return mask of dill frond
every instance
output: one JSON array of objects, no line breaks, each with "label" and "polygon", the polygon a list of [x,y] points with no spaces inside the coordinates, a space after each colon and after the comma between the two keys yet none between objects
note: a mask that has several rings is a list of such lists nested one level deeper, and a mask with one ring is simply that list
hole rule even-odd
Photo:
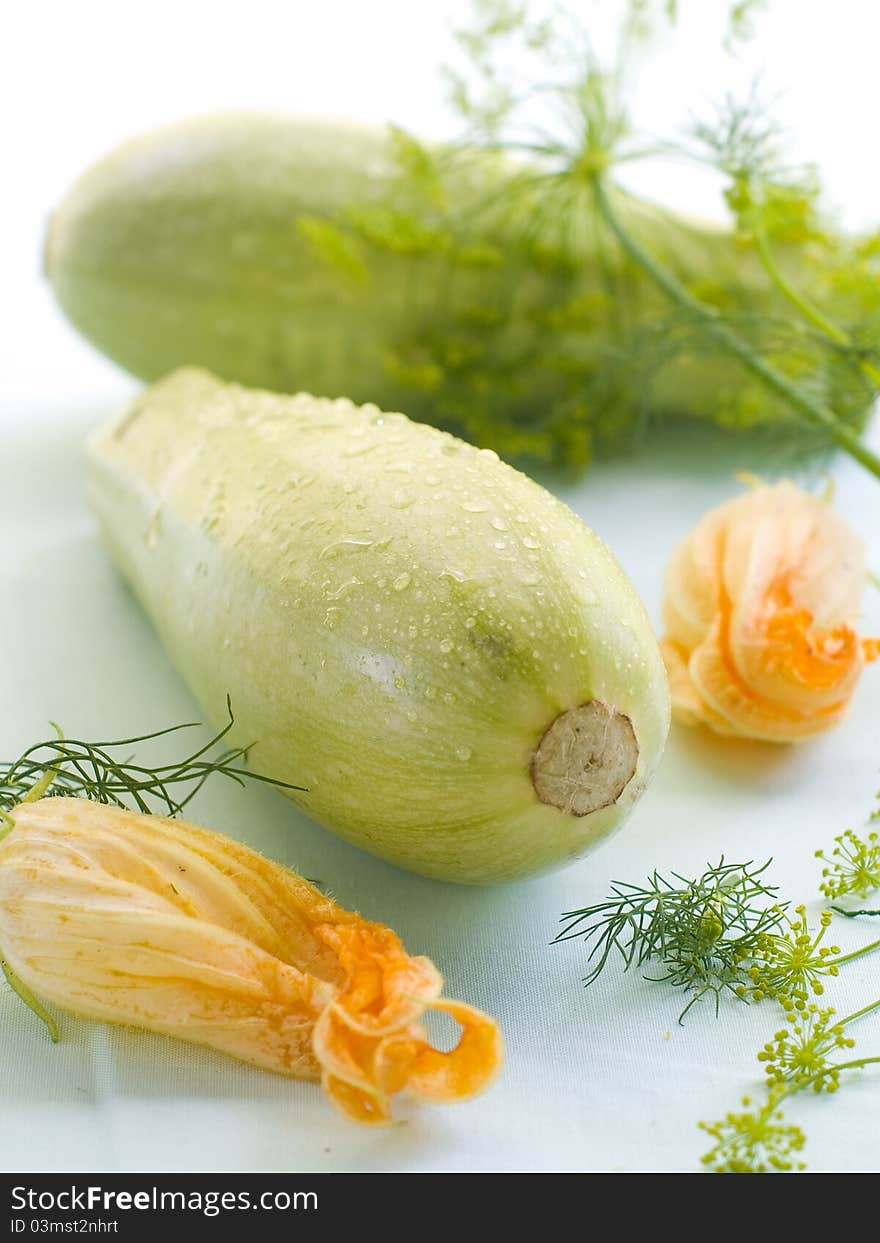
[{"label": "dill frond", "polygon": [[289,789],[302,789],[252,772],[240,766],[250,748],[242,747],[216,751],[235,723],[231,705],[227,698],[228,723],[206,743],[177,761],[151,767],[134,761],[129,748],[198,727],[200,723],[184,723],[146,734],[112,741],[90,742],[65,738],[56,725],[57,738],[30,745],[15,761],[0,764],[0,838],[13,828],[11,813],[18,803],[53,796],[79,797],[145,813],[156,813],[172,817],[179,815],[208,779],[217,773],[243,786],[250,779]]},{"label": "dill frond", "polygon": [[[757,93],[723,103],[718,116],[696,126],[689,143],[649,140],[635,129],[627,107],[631,77],[657,32],[679,18],[674,0],[632,0],[624,6],[615,60],[602,62],[574,6],[529,4],[526,0],[477,0],[470,23],[456,32],[461,61],[445,75],[465,131],[458,142],[429,150],[401,130],[392,130],[391,149],[396,168],[386,200],[353,205],[321,249],[348,272],[400,272],[409,291],[405,335],[388,343],[385,364],[398,403],[412,414],[516,458],[584,468],[596,454],[636,448],[649,429],[676,418],[697,419],[735,430],[770,429],[798,455],[842,447],[878,477],[880,459],[858,439],[880,384],[880,297],[876,239],[846,239],[821,216],[816,175],[786,162],[787,144]],[[724,173],[735,231],[720,233],[627,194],[613,179],[617,166],[660,154],[695,156]],[[728,6],[729,38],[747,37],[761,2],[738,0]]]},{"label": "dill frond", "polygon": [[644,885],[614,881],[609,898],[592,906],[562,914],[563,927],[553,943],[580,938],[589,947],[588,962],[593,964],[583,983],[592,984],[612,957],[621,956],[624,971],[654,962],[665,968],[664,974],[645,976],[652,981],[666,982],[693,995],[678,1019],[682,1021],[690,1007],[707,994],[712,995],[717,1015],[722,993],[729,991],[739,999],[747,1001],[755,986],[748,970],[764,950],[767,937],[782,927],[788,904],[778,901],[778,888],[764,879],[771,860],[758,867],[752,863],[726,863],[724,857],[693,880],[672,872],[668,878],[655,870]]},{"label": "dill frond", "polygon": [[654,962],[664,969],[663,973],[644,975],[651,982],[663,982],[692,995],[679,1017],[680,1023],[693,1005],[708,994],[712,996],[717,1017],[722,995],[727,991],[743,1002],[775,999],[798,1010],[806,1010],[809,998],[823,994],[826,979],[836,977],[843,965],[880,949],[880,938],[843,955],[839,946],[823,944],[832,920],[831,911],[821,912],[818,929],[811,931],[803,904],[789,914],[789,902],[779,901],[778,888],[763,879],[771,859],[762,865],[726,863],[723,859],[693,880],[671,872],[669,878],[655,870],[643,885],[614,881],[610,895],[600,903],[561,915],[564,926],[553,943],[580,938],[588,947],[586,987],[593,983],[613,957],[622,960],[624,972]]}]

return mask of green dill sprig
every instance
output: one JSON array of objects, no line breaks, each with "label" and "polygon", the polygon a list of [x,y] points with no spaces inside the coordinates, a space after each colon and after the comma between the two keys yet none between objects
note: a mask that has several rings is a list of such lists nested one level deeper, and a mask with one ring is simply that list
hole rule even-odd
[{"label": "green dill sprig", "polygon": [[[846,240],[820,220],[816,176],[785,168],[778,134],[757,97],[725,105],[715,123],[696,127],[702,158],[728,177],[727,199],[739,232],[734,246],[713,269],[711,246],[693,223],[677,225],[658,208],[652,230],[649,206],[624,193],[612,178],[620,164],[660,153],[693,154],[684,143],[645,142],[634,130],[625,106],[631,70],[661,21],[676,20],[675,5],[633,0],[625,8],[616,63],[603,65],[577,15],[561,6],[536,19],[528,3],[478,0],[472,25],[457,35],[466,68],[451,75],[453,100],[468,126],[463,143],[446,150],[465,160],[475,147],[499,157],[526,156],[532,163],[526,171],[516,164],[499,182],[504,208],[471,209],[478,231],[494,237],[500,223],[509,237],[504,253],[484,283],[479,318],[464,320],[444,339],[427,334],[399,343],[396,378],[423,392],[432,416],[473,438],[492,438],[502,450],[583,465],[592,450],[642,427],[646,420],[690,406],[669,396],[682,355],[699,354],[722,375],[711,410],[693,411],[729,427],[775,426],[826,447],[836,444],[880,478],[880,458],[858,438],[874,395],[880,388],[880,288],[876,276],[877,239]],[[529,281],[517,278],[517,261],[528,272],[538,259],[548,278],[550,305],[529,305],[521,296]],[[457,273],[455,254],[467,250],[462,218],[446,218],[442,230],[446,267]],[[733,29],[747,30],[754,4],[734,3],[730,10]],[[672,329],[657,334],[657,351],[646,350],[645,327],[669,319]],[[526,86],[515,86],[523,55],[539,58]],[[515,352],[504,326],[516,321]],[[541,402],[530,399],[535,382],[540,381]],[[431,219],[431,203],[413,209]],[[691,261],[696,248],[704,264],[699,270]]]},{"label": "green dill sprig", "polygon": [[[677,21],[675,0],[627,0],[613,61],[600,58],[576,6],[520,0],[475,0],[472,20],[456,33],[460,57],[444,75],[464,130],[458,141],[428,147],[398,127],[389,131],[390,175],[385,193],[348,204],[336,219],[302,218],[297,227],[321,263],[349,290],[378,291],[393,271],[401,277],[405,310],[386,344],[382,363],[396,403],[414,416],[516,457],[582,468],[599,452],[637,446],[650,426],[685,416],[744,431],[763,429],[791,456],[841,445],[877,475],[880,459],[858,440],[880,380],[879,241],[844,239],[820,220],[816,179],[784,168],[774,127],[765,120],[762,100],[729,105],[687,142],[660,141],[635,130],[629,112],[630,85],[641,56],[660,29]],[[615,181],[618,166],[657,155],[697,158],[724,172],[736,230],[720,231],[628,194]],[[727,6],[732,38],[747,35],[756,0],[736,0]]]},{"label": "green dill sprig", "polygon": [[753,246],[765,272],[814,341],[851,363],[875,389],[880,383],[880,353],[876,331],[865,335],[855,324],[846,327],[835,321],[803,288],[798,288],[785,268],[784,253],[793,246],[808,245],[822,252],[830,266],[841,262],[855,273],[862,266],[857,248],[832,232],[822,220],[818,209],[820,190],[815,171],[787,164],[783,158],[784,136],[766,104],[754,87],[745,101],[727,97],[714,124],[696,124],[693,133],[709,164],[723,173],[729,182],[724,194],[742,239]]},{"label": "green dill sprig", "polygon": [[589,946],[588,962],[594,964],[584,982],[588,986],[599,976],[613,955],[622,958],[624,971],[655,961],[665,968],[664,974],[645,978],[667,982],[693,995],[679,1017],[681,1022],[692,1005],[708,994],[713,995],[716,1014],[725,990],[746,1001],[755,986],[748,972],[756,958],[764,953],[768,937],[782,928],[788,904],[778,900],[778,888],[764,879],[770,860],[758,867],[752,863],[726,863],[723,856],[715,867],[709,866],[697,879],[670,872],[670,879],[655,870],[644,885],[614,881],[609,898],[592,906],[562,914],[563,927],[553,943],[579,938]]},{"label": "green dill sprig", "polygon": [[714,347],[734,359],[771,394],[787,405],[790,411],[815,430],[826,433],[834,442],[880,480],[880,458],[862,442],[850,423],[841,418],[810,383],[805,383],[789,374],[788,370],[758,350],[738,327],[719,313],[718,308],[704,298],[693,293],[642,243],[617,210],[605,178],[593,174],[594,199],[598,212],[627,255],[653,282],[679,312],[702,330]]},{"label": "green dill sprig", "polygon": [[240,766],[247,757],[249,746],[215,751],[235,724],[231,704],[227,698],[228,723],[208,741],[176,762],[151,766],[134,761],[129,750],[133,747],[198,727],[199,723],[184,723],[149,733],[112,741],[89,742],[65,738],[56,725],[57,738],[32,744],[14,761],[0,764],[0,838],[12,828],[12,812],[19,803],[52,796],[79,797],[141,812],[178,816],[211,776],[219,773],[240,785],[251,779],[287,789],[303,789],[253,772]]},{"label": "green dill sprig", "polygon": [[806,1010],[810,998],[824,993],[826,979],[838,977],[840,967],[880,949],[880,938],[844,954],[838,945],[823,945],[833,918],[830,911],[821,912],[817,928],[811,930],[804,905],[789,913],[789,903],[779,900],[777,887],[763,879],[771,859],[762,865],[726,863],[723,858],[695,879],[670,872],[670,879],[655,870],[644,885],[614,881],[609,897],[592,906],[562,914],[563,927],[553,943],[580,938],[589,948],[587,961],[593,966],[583,981],[587,986],[594,982],[613,956],[622,959],[624,971],[655,962],[665,969],[662,974],[644,976],[652,982],[665,982],[692,995],[678,1018],[681,1023],[692,1006],[710,993],[717,1017],[722,994],[728,992],[744,1002],[775,999],[798,1010]]}]

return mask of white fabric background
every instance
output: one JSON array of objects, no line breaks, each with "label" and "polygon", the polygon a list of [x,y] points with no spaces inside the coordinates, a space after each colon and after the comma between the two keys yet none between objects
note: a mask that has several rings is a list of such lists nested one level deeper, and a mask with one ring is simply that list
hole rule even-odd
[{"label": "white fabric background", "polygon": [[[695,1122],[718,1117],[760,1082],[755,1052],[780,1023],[774,1007],[725,1004],[719,1021],[705,1005],[677,1027],[680,998],[665,987],[611,970],[587,992],[580,987],[584,954],[577,943],[549,947],[561,911],[600,899],[612,878],[639,879],[655,865],[690,872],[719,857],[766,859],[785,894],[819,910],[815,848],[868,815],[880,765],[880,670],[867,672],[847,721],[835,733],[797,749],[773,749],[674,730],[658,777],[624,832],[587,859],[551,876],[495,890],[447,886],[406,875],[334,839],[269,790],[214,784],[195,803],[192,818],[234,835],[330,886],[340,902],[395,927],[413,952],[429,954],[445,973],[449,992],[498,1015],[508,1042],[508,1068],[487,1097],[455,1109],[401,1108],[407,1124],[376,1134],[337,1118],[316,1087],[280,1079],[170,1040],[62,1017],[62,1042],[53,1048],[32,1015],[0,988],[0,1170],[694,1170],[706,1143]],[[12,757],[57,719],[79,736],[123,736],[198,716],[142,615],[101,554],[83,495],[80,442],[88,429],[120,408],[137,386],[79,342],[57,314],[38,278],[36,257],[46,207],[82,165],[132,129],[199,108],[244,103],[411,118],[428,129],[443,127],[429,75],[445,17],[462,5],[370,5],[330,0],[317,13],[311,4],[155,5],[143,30],[120,25],[123,9],[93,2],[66,9],[38,2],[17,15],[19,45],[0,115],[17,118],[9,148],[20,172],[20,191],[3,202],[4,349],[0,419],[0,553],[4,572],[0,624],[0,756]],[[658,619],[663,563],[674,544],[706,508],[735,492],[734,469],[763,467],[754,446],[736,445],[722,462],[701,436],[678,436],[653,444],[638,460],[598,466],[580,485],[552,485],[611,545]],[[793,0],[780,0],[769,24],[763,54],[793,82],[793,108],[834,174],[840,201],[853,220],[880,216],[867,199],[865,81],[877,42],[866,35],[848,44],[848,66],[819,110],[809,86],[824,31],[819,4],[797,4],[802,44],[796,60],[780,56]],[[874,1170],[880,1075],[866,1074],[832,1099],[799,1099],[788,1111],[808,1132],[811,1169]],[[875,569],[880,567],[880,486],[853,463],[836,460],[837,506],[865,536]],[[877,996],[880,958],[849,966],[829,997],[843,1014]],[[667,53],[666,70],[699,96],[708,69],[689,47]],[[868,6],[842,0],[835,8],[836,29],[855,31]],[[861,1053],[880,1052],[880,1021],[875,1016],[856,1030]],[[844,924],[835,936],[848,949],[872,937],[871,925]],[[880,634],[880,595],[867,592],[864,626]]]}]

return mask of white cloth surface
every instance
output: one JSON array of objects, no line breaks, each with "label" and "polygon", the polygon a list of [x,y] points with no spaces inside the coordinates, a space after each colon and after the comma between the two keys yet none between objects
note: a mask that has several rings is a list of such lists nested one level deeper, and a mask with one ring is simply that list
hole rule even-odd
[{"label": "white cloth surface", "polygon": [[[880,670],[867,670],[848,718],[834,733],[796,748],[771,748],[674,728],[659,774],[625,829],[590,856],[560,872],[503,888],[465,888],[419,879],[371,858],[309,822],[277,793],[255,785],[243,791],[218,778],[193,805],[193,819],[242,839],[331,888],[341,903],[394,927],[412,952],[429,954],[445,974],[448,993],[478,1004],[501,1019],[508,1047],[507,1069],[487,1096],[456,1108],[401,1107],[405,1125],[379,1132],[360,1129],[335,1114],[317,1087],[274,1077],[209,1052],[159,1037],[61,1016],[62,1042],[53,1047],[32,1014],[6,989],[0,989],[4,1057],[0,1066],[0,1170],[203,1171],[475,1170],[693,1171],[708,1143],[695,1124],[720,1116],[761,1083],[756,1051],[781,1023],[778,1008],[723,1002],[719,1020],[704,1002],[678,1027],[682,998],[667,987],[609,967],[597,984],[583,990],[584,952],[579,942],[550,946],[560,913],[601,899],[612,879],[639,880],[654,866],[691,873],[718,859],[774,859],[772,873],[785,895],[821,910],[815,849],[866,817],[879,779]],[[80,445],[88,428],[123,405],[134,385],[119,377],[115,397],[7,403],[0,418],[0,546],[3,558],[1,756],[11,758],[48,732],[50,717],[80,738],[127,736],[199,716],[143,615],[102,554],[85,500]],[[579,484],[555,485],[560,494],[612,545],[657,620],[664,562],[672,547],[707,507],[736,492],[734,468],[762,468],[753,445],[729,442],[724,456],[690,433],[654,440],[638,458],[598,466]],[[810,1169],[875,1169],[880,1075],[867,1072],[832,1099],[798,1099],[788,1111],[807,1133]],[[880,550],[880,485],[848,460],[836,459],[837,506],[867,538],[875,567]],[[870,958],[847,967],[826,998],[843,1014],[875,998],[880,960]],[[877,935],[868,922],[843,924],[834,935],[847,950]],[[861,1053],[880,1052],[880,1020],[874,1016],[856,1030]],[[879,632],[880,596],[868,589],[864,625]]]},{"label": "white cloth surface", "polygon": [[[581,988],[585,954],[577,942],[551,946],[560,912],[600,900],[612,879],[639,880],[654,866],[693,874],[709,861],[774,857],[772,872],[785,895],[820,909],[815,849],[866,818],[880,777],[880,668],[867,671],[847,720],[830,735],[797,748],[768,748],[674,729],[657,778],[626,828],[591,856],[555,874],[496,890],[447,886],[404,874],[336,840],[269,789],[213,783],[193,806],[193,816],[328,884],[342,903],[395,928],[412,952],[430,954],[446,976],[448,991],[499,1016],[509,1049],[506,1070],[487,1096],[457,1108],[402,1108],[407,1124],[380,1132],[359,1129],[335,1114],[315,1086],[279,1079],[182,1043],[61,1016],[62,1042],[52,1047],[34,1016],[0,983],[0,1170],[234,1171],[449,1170],[691,1171],[708,1144],[696,1121],[715,1120],[761,1083],[755,1053],[781,1022],[776,1008],[723,1003],[718,1021],[705,1003],[678,1027],[679,995],[612,966],[590,990]],[[78,736],[124,736],[200,717],[143,616],[99,548],[84,494],[80,443],[89,429],[121,408],[136,387],[75,337],[56,312],[36,271],[46,210],[85,165],[131,132],[188,113],[217,107],[260,106],[402,121],[425,133],[449,132],[435,70],[450,49],[445,20],[465,16],[462,0],[421,6],[394,0],[235,4],[155,2],[133,41],[129,13],[107,0],[83,0],[73,7],[35,0],[12,13],[4,81],[7,164],[17,175],[0,208],[4,342],[0,406],[0,553],[3,569],[0,621],[0,758],[13,757],[57,720]],[[821,160],[840,208],[859,224],[876,220],[872,90],[878,16],[859,0],[840,0],[831,19],[824,6],[797,6],[798,47],[791,40],[793,0],[775,2],[743,72],[766,61],[769,90],[789,85],[782,114],[800,130],[798,154]],[[663,565],[673,546],[706,509],[736,491],[734,469],[767,469],[761,450],[742,441],[718,445],[690,432],[651,441],[639,458],[598,466],[579,484],[551,484],[613,547],[658,621]],[[798,1099],[788,1112],[809,1134],[805,1156],[813,1170],[876,1169],[880,1074],[867,1072],[831,1099]],[[639,78],[640,110],[649,131],[665,134],[721,94],[720,41],[708,57],[686,36]],[[865,536],[874,570],[880,569],[880,485],[856,465],[836,459],[837,507]],[[712,210],[699,179],[664,167],[648,166],[641,188],[695,211]],[[844,1014],[879,995],[880,956],[848,967],[827,997]],[[880,1015],[856,1028],[859,1051],[880,1053]],[[835,934],[847,950],[879,933],[867,923],[843,925]],[[866,592],[864,629],[880,634],[880,593]],[[718,20],[724,6],[692,5],[687,21]],[[847,54],[829,59],[829,21]]]}]

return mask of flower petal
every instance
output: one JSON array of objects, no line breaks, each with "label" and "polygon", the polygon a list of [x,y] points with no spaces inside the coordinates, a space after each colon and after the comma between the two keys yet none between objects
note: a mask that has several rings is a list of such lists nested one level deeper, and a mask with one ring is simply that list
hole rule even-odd
[{"label": "flower petal", "polygon": [[671,681],[674,715],[685,724],[703,722],[718,732],[786,743],[822,732],[841,719],[864,666],[880,649],[873,640],[859,640],[853,627],[865,578],[862,542],[824,502],[785,481],[772,487],[760,486],[708,513],[672,556],[667,576],[664,616],[668,636],[662,645]]}]

